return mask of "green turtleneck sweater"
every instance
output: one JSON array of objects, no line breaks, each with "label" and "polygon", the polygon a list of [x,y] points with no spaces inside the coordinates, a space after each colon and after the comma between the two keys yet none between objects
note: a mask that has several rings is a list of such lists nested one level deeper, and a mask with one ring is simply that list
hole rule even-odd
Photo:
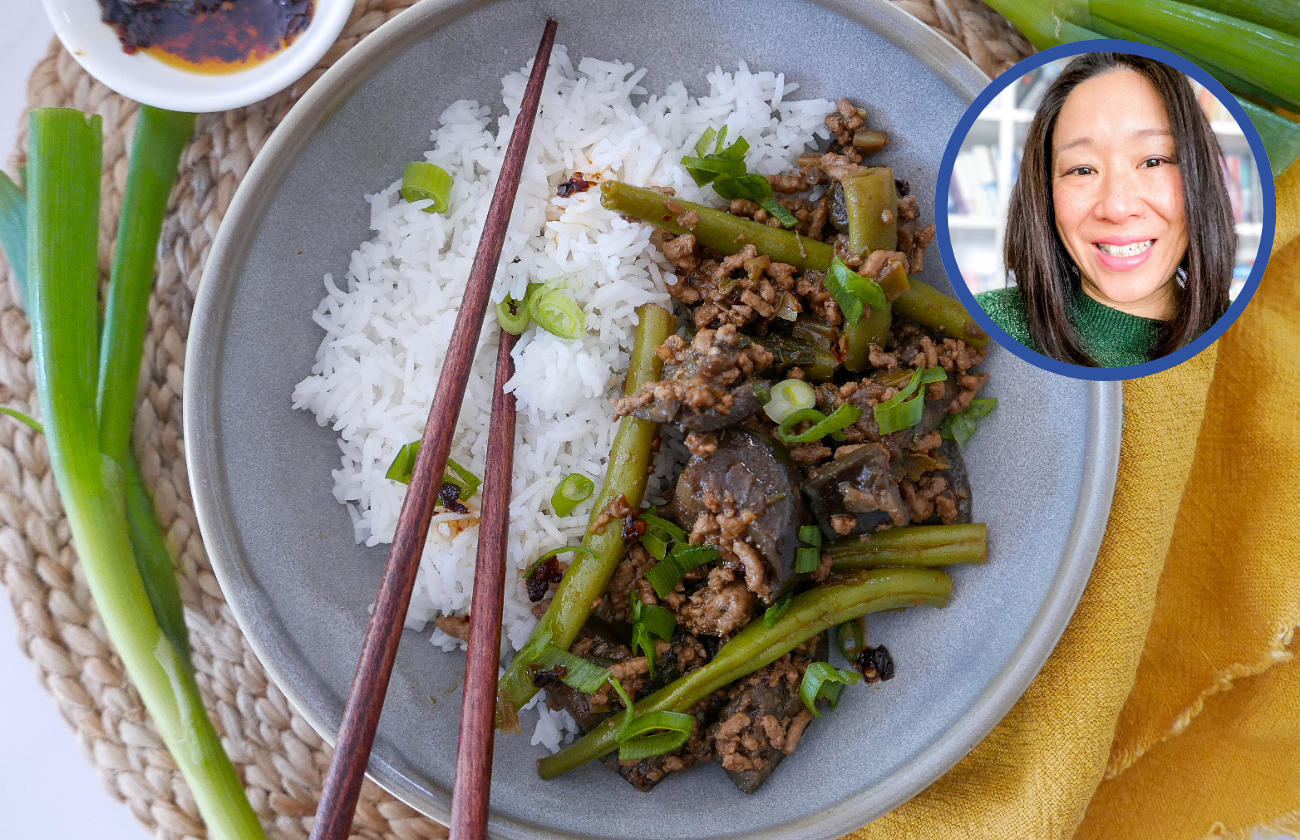
[{"label": "green turtleneck sweater", "polygon": [[[1079,289],[1072,300],[1069,314],[1090,356],[1102,367],[1119,367],[1139,364],[1149,361],[1159,338],[1161,322],[1129,314],[1102,304]],[[979,293],[976,300],[992,320],[1023,345],[1035,351],[1039,350],[1030,337],[1025,302],[1016,286]]]}]

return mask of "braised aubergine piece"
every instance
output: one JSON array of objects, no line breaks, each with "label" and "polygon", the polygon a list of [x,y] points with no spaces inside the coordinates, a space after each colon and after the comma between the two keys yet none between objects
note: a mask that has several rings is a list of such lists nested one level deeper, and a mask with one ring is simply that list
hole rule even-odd
[{"label": "braised aubergine piece", "polygon": [[798,528],[813,521],[800,494],[801,473],[784,446],[769,434],[732,426],[719,434],[716,450],[704,457],[694,456],[683,470],[676,488],[675,512],[684,528],[691,532],[702,515],[724,520],[718,523],[719,547],[728,550],[734,544],[744,554],[746,542],[758,556],[765,570],[765,581],[755,584],[750,569],[746,569],[746,582],[765,604],[773,603],[793,582],[796,551],[799,546]]},{"label": "braised aubergine piece", "polygon": [[842,536],[831,523],[833,517],[850,516],[857,521],[850,534],[872,533],[881,525],[903,526],[909,523],[910,511],[901,497],[897,479],[891,472],[889,451],[881,443],[869,443],[852,447],[843,447],[835,458],[812,471],[803,486],[810,506],[822,531],[830,537]]}]

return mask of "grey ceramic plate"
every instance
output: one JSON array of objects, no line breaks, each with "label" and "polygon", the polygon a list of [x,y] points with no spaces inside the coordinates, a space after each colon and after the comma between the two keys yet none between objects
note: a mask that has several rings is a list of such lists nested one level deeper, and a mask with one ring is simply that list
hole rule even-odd
[{"label": "grey ceramic plate", "polygon": [[[576,56],[618,57],[650,68],[644,84],[656,91],[678,77],[697,92],[714,65],[778,69],[803,85],[802,96],[854,97],[894,139],[885,158],[923,199],[923,218],[932,218],[935,173],[951,129],[986,79],[942,38],[886,1],[733,3],[727,0],[621,4],[595,1],[444,2],[420,4],[372,35],[315,84],[275,133],[240,188],[210,256],[191,331],[185,392],[187,454],[202,531],[216,572],[244,631],[278,684],[327,740],[335,733],[387,552],[356,546],[346,511],[332,498],[330,473],[339,460],[333,433],[289,405],[294,384],[308,374],[322,333],[311,321],[325,272],[344,273],[351,249],[368,237],[368,208],[360,196],[390,183],[424,149],[437,113],[459,97],[498,103],[498,79],[530,59],[547,15],[559,19],[559,40]],[[1087,581],[1101,539],[1114,486],[1120,431],[1120,385],[1056,377],[995,349],[987,364],[1000,405],[967,449],[977,520],[989,523],[992,558],[987,566],[954,569],[955,595],[946,610],[916,610],[872,619],[872,641],[889,645],[899,666],[894,681],[848,692],[838,711],[811,727],[799,749],[752,798],[738,792],[715,765],[670,778],[643,795],[605,768],[592,765],[548,783],[538,779],[533,762],[542,752],[521,736],[497,739],[491,830],[498,837],[836,837],[897,806],[935,780],[988,732],[1023,692],[1060,636]],[[421,633],[405,634],[369,769],[373,779],[411,805],[444,822],[449,814],[464,657],[438,652]],[[937,257],[923,276],[949,289]]]}]

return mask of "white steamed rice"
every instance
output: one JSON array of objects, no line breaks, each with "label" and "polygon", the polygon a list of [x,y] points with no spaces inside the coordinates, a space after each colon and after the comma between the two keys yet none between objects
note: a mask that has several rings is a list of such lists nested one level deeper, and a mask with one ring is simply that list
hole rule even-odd
[{"label": "white steamed rice", "polygon": [[[561,199],[555,188],[577,172],[639,185],[671,186],[685,200],[716,201],[711,189],[699,189],[679,162],[709,127],[729,126],[729,137],[742,136],[751,144],[746,161],[751,172],[787,171],[814,138],[829,136],[822,121],[834,104],[824,100],[786,100],[797,87],[773,72],[752,72],[742,63],[734,73],[716,69],[707,75],[708,96],[691,97],[680,82],[653,96],[638,84],[646,72],[626,63],[583,58],[574,66],[563,46],[556,46],[491,300],[523,296],[529,281],[562,279],[587,314],[587,336],[565,341],[537,328],[528,331],[513,352],[517,373],[510,382],[519,409],[503,629],[510,646],[521,648],[536,623],[518,571],[548,549],[580,542],[590,510],[587,503],[567,518],[554,515],[548,502],[558,482],[573,472],[584,473],[600,485],[615,427],[610,406],[625,375],[639,305],[668,302],[665,284],[676,280],[651,240],[649,226],[624,220],[600,206],[598,187]],[[490,106],[469,100],[456,101],[441,114],[425,159],[447,170],[455,180],[448,214],[424,213],[426,203],[401,201],[398,181],[370,196],[372,237],[353,252],[343,285],[325,275],[325,295],[312,317],[325,332],[311,375],[294,388],[294,407],[311,411],[338,433],[342,467],[333,472],[335,497],[347,507],[358,543],[390,544],[407,487],[384,477],[399,448],[421,436],[499,170],[528,77],[526,68],[501,80],[506,116],[494,120]],[[477,495],[466,514],[439,513],[434,517],[406,624],[420,630],[436,615],[469,612],[478,530]],[[497,329],[491,309],[480,340],[451,456],[481,477],[484,473]],[[556,750],[575,728],[567,714],[551,714],[543,707],[532,741]],[[435,628],[431,640],[446,651],[464,644]]]}]

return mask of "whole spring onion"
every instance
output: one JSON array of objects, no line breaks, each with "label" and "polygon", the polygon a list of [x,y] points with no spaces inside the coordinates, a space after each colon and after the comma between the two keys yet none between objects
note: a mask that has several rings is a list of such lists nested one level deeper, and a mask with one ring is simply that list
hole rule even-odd
[{"label": "whole spring onion", "polygon": [[874,416],[881,434],[888,434],[908,428],[920,422],[924,409],[925,386],[931,383],[945,381],[947,374],[941,366],[927,369],[918,369],[905,387],[888,400],[874,406]]},{"label": "whole spring onion", "polygon": [[816,706],[816,701],[823,698],[828,700],[832,709],[837,707],[844,685],[862,681],[862,675],[856,672],[837,669],[828,662],[813,662],[807,669],[800,686],[799,694],[806,708],[817,718],[822,718],[823,714]]},{"label": "whole spring onion", "polygon": [[[205,709],[186,651],[162,626],[143,578],[149,566],[137,556],[128,508],[130,478],[126,466],[103,452],[97,396],[116,386],[99,381],[120,376],[138,382],[138,359],[114,359],[106,372],[99,364],[98,243],[98,203],[102,154],[100,118],[67,109],[35,109],[31,114],[27,226],[28,273],[27,305],[32,327],[33,355],[52,468],[85,576],[105,627],[162,738],[186,780],[212,838],[248,840],[265,836]],[[143,115],[132,155],[132,171],[145,164],[141,157],[171,144],[172,136],[158,136],[160,122],[184,131],[183,120],[146,120]],[[119,262],[135,260],[137,250],[148,252],[150,267],[158,244],[148,223],[119,239]],[[138,185],[133,194],[129,173],[124,219],[146,218],[154,211],[137,203],[156,200],[156,190]],[[109,308],[108,319],[146,318],[148,314]],[[107,425],[110,446],[119,452],[116,435],[130,435],[115,423]],[[117,268],[112,284],[124,278]],[[130,325],[112,325],[130,334]],[[166,573],[175,578],[168,559]]]},{"label": "whole spring onion", "polygon": [[573,473],[564,478],[557,487],[551,498],[551,505],[556,514],[560,516],[569,516],[581,502],[585,501],[591,497],[594,491],[594,482],[586,476],[579,473]]},{"label": "whole spring onion", "polygon": [[692,546],[682,543],[675,545],[666,556],[646,573],[645,578],[650,581],[658,596],[662,598],[668,596],[687,572],[703,564],[717,561],[720,555],[715,547],[706,545]]},{"label": "whole spring onion", "polygon": [[638,761],[678,749],[688,740],[695,723],[695,718],[689,714],[664,710],[658,710],[634,717],[622,730],[619,736],[619,758],[621,762]]},{"label": "whole spring onion", "polygon": [[773,422],[780,423],[788,416],[798,411],[815,408],[816,402],[814,388],[805,381],[796,379],[786,379],[771,388],[769,401],[763,406],[763,410]]},{"label": "whole spring onion", "polygon": [[424,208],[425,212],[434,213],[446,213],[450,208],[450,196],[453,184],[452,176],[439,166],[423,161],[408,163],[404,172],[401,189],[403,197],[409,202],[432,200],[431,204]]},{"label": "whole spring onion", "polygon": [[884,291],[877,282],[853,272],[837,255],[831,262],[824,281],[827,289],[835,299],[839,306],[846,322],[850,327],[856,326],[862,317],[866,307],[888,310],[889,304]]},{"label": "whole spring onion", "polygon": [[[845,403],[828,416],[815,409],[807,409],[795,412],[787,416],[778,427],[777,436],[786,444],[808,443],[820,440],[828,434],[843,438],[841,430],[855,423],[862,415],[862,409],[849,403]],[[793,427],[804,422],[811,422],[815,424],[803,433],[793,434]]]},{"label": "whole spring onion", "polygon": [[639,650],[646,656],[650,675],[653,679],[656,670],[657,658],[654,637],[667,641],[671,640],[678,621],[673,613],[662,607],[645,603],[636,598],[633,607],[633,625],[631,649],[634,655]]},{"label": "whole spring onion", "polygon": [[943,438],[956,442],[959,446],[964,446],[977,430],[979,419],[990,414],[997,404],[997,398],[977,398],[972,400],[967,408],[955,415],[948,416],[944,421],[940,430]]},{"label": "whole spring onion", "polygon": [[799,539],[806,545],[797,549],[795,568],[796,573],[808,573],[816,570],[821,564],[821,554],[820,549],[823,540],[820,528],[815,525],[801,526],[798,532]]}]

